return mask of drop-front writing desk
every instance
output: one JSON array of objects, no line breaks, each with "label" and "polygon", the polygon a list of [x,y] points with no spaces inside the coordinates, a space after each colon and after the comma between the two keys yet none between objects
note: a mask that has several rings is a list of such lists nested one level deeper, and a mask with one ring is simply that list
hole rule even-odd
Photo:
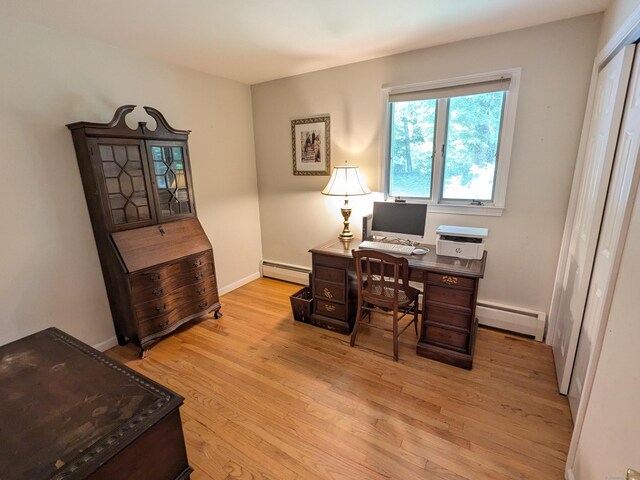
[{"label": "drop-front writing desk", "polygon": [[[479,280],[483,278],[487,255],[486,250],[481,260],[469,260],[436,255],[434,245],[425,245],[430,251],[423,255],[408,255],[410,280],[422,284],[423,294],[422,319],[419,339],[417,345],[417,354],[446,363],[468,369],[472,367],[477,325],[475,314]],[[361,240],[355,237],[352,241],[331,240],[310,250],[312,254],[312,275],[313,309],[309,323],[346,334],[351,331],[354,325],[357,306],[357,284],[354,263],[351,250],[357,248]]]}]

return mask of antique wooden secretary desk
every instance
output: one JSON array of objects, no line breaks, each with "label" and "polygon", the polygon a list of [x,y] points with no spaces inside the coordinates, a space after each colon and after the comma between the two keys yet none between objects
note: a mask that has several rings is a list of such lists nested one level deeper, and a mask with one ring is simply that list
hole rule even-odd
[{"label": "antique wooden secretary desk", "polygon": [[196,212],[187,141],[190,132],[172,128],[159,111],[150,107],[143,108],[158,124],[154,130],[148,129],[145,122],[140,122],[134,131],[126,125],[125,118],[136,106],[126,105],[118,108],[110,123],[77,122],[67,125],[72,134],[83,185],[108,296],[118,342],[122,344],[130,340],[139,345],[143,356],[151,345],[186,322],[213,311],[218,318],[220,308],[212,247],[196,216]]},{"label": "antique wooden secretary desk", "polygon": [[[480,260],[469,260],[436,255],[435,246],[427,246],[430,250],[425,255],[409,255],[409,280],[421,283],[423,293],[422,322],[416,350],[419,355],[467,369],[472,367],[477,329],[477,320],[475,316],[479,280],[484,276],[487,253]],[[358,247],[360,238],[351,240],[332,240],[309,250],[312,254],[312,273],[311,278],[313,301],[310,323],[346,334],[352,330],[355,320],[357,300],[357,287],[354,261],[350,250]]]}]

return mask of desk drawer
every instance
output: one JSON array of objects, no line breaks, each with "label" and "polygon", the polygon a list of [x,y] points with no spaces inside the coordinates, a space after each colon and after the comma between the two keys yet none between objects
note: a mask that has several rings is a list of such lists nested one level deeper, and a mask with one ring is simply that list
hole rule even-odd
[{"label": "desk drawer", "polygon": [[344,320],[346,311],[345,305],[327,301],[317,298],[316,297],[315,306],[315,312],[321,315],[338,319]]},{"label": "desk drawer", "polygon": [[436,302],[463,308],[471,310],[473,303],[473,291],[462,290],[456,288],[435,286],[433,285],[427,285],[425,296],[426,302]]},{"label": "desk drawer", "polygon": [[429,343],[433,343],[455,348],[464,351],[468,351],[469,334],[464,333],[444,328],[438,327],[433,325],[425,324],[424,327],[424,334],[422,338],[426,340]]},{"label": "desk drawer", "polygon": [[314,274],[316,280],[322,280],[339,284],[344,285],[345,283],[345,270],[341,269],[334,268],[322,266],[316,266]]},{"label": "desk drawer", "polygon": [[316,280],[314,287],[315,298],[326,299],[341,303],[345,303],[345,285],[320,280]]},{"label": "desk drawer", "polygon": [[434,285],[440,285],[449,287],[454,288],[469,289],[470,290],[474,288],[475,280],[468,278],[450,275],[445,275],[432,273],[428,273],[427,278],[427,283]]},{"label": "desk drawer", "polygon": [[465,312],[427,304],[426,309],[426,323],[436,323],[447,326],[451,326],[465,329],[470,331],[472,324],[472,315]]}]

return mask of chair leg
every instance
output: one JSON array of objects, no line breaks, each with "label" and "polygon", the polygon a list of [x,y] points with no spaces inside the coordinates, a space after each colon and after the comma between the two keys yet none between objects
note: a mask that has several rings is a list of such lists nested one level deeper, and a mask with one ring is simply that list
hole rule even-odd
[{"label": "chair leg", "polygon": [[417,301],[417,299],[414,306],[414,319],[413,319],[416,337],[418,334],[418,313],[419,305]]},{"label": "chair leg", "polygon": [[398,314],[397,310],[394,309],[393,314],[393,357],[394,361],[398,361]]},{"label": "chair leg", "polygon": [[350,345],[352,348],[355,344],[356,337],[358,329],[359,324],[360,324],[362,312],[362,303],[361,299],[358,299],[357,311],[356,316],[354,327],[350,338]]}]

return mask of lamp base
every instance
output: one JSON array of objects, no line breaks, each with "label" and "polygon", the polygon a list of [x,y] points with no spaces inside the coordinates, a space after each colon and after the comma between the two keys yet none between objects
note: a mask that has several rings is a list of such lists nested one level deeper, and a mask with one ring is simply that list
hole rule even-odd
[{"label": "lamp base", "polygon": [[354,234],[350,231],[349,226],[350,225],[349,218],[351,214],[352,210],[348,204],[348,198],[345,198],[345,202],[341,209],[341,213],[344,219],[343,224],[343,230],[340,234],[338,238],[342,240],[350,240],[354,238]]}]

